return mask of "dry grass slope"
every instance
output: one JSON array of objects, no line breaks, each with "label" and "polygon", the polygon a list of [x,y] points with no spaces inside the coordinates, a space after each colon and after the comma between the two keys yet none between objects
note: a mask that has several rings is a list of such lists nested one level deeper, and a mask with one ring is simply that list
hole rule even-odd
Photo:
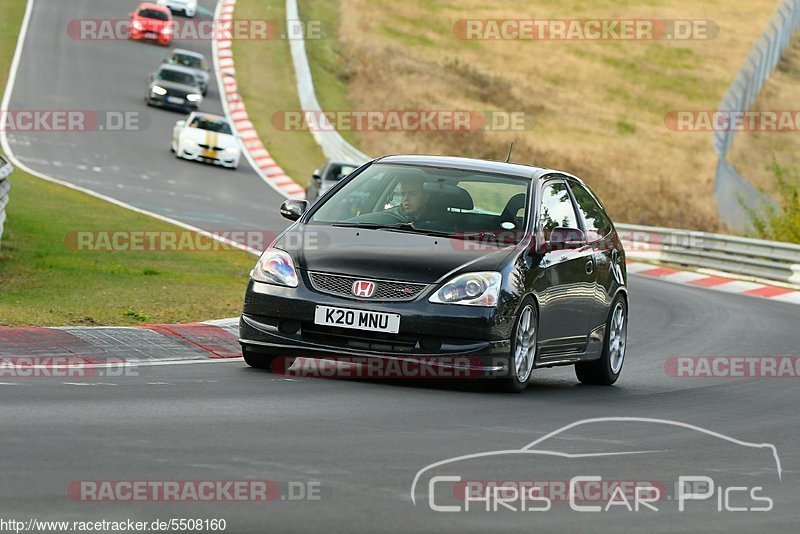
[{"label": "dry grass slope", "polygon": [[[779,3],[775,0],[732,2],[717,0],[563,0],[539,1],[513,0],[491,3],[480,0],[440,1],[341,0],[335,67],[347,84],[347,101],[351,109],[460,109],[522,111],[535,117],[533,128],[520,132],[437,133],[433,132],[355,133],[361,149],[372,155],[403,152],[436,153],[498,159],[504,157],[509,142],[515,140],[515,160],[568,170],[588,180],[602,197],[617,220],[719,231],[712,191],[715,160],[709,133],[673,133],[664,126],[664,114],[674,110],[715,108],[746,55]],[[519,18],[586,19],[592,18],[711,19],[721,28],[719,34],[711,40],[644,42],[552,41],[464,41],[453,33],[454,22],[468,17],[482,19]],[[321,101],[326,105],[326,86],[317,84]],[[314,19],[314,1],[302,16]]]}]

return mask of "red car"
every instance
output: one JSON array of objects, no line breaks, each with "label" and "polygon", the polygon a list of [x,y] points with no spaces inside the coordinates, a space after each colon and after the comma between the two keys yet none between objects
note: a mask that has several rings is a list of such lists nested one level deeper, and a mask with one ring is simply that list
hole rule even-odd
[{"label": "red car", "polygon": [[131,20],[130,39],[135,40],[140,40],[145,39],[158,41],[159,44],[167,46],[171,44],[173,33],[173,19],[170,10],[166,7],[160,6],[153,3],[142,3],[134,12],[130,14]]}]

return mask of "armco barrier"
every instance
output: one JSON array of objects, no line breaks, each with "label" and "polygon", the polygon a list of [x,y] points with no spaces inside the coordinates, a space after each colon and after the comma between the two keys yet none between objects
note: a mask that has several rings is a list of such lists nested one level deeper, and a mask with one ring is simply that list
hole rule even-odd
[{"label": "armco barrier", "polygon": [[800,285],[800,245],[694,231],[623,224],[617,224],[628,257],[664,263],[671,263],[700,268],[711,269],[749,277]]},{"label": "armco barrier", "polygon": [[[339,161],[350,161],[358,163],[362,163],[372,159],[343,139],[339,132],[332,128],[325,117],[320,113],[322,110],[315,93],[311,71],[305,47],[305,39],[290,39],[291,54],[296,77],[298,94],[302,110],[307,113],[311,113],[320,122],[319,127],[309,129],[327,158]],[[291,25],[293,22],[301,20],[296,0],[286,0],[286,11],[287,25]]]},{"label": "armco barrier", "polygon": [[[747,111],[754,104],[762,87],[777,66],[793,35],[800,25],[800,0],[784,0],[753,47],[734,81],[725,94],[719,107],[719,111]],[[749,214],[743,205],[750,209],[760,210],[766,205],[775,205],[770,199],[759,192],[736,172],[727,159],[736,132],[732,129],[727,131],[714,131],[714,147],[719,159],[715,180],[715,194],[720,218],[735,229],[743,229],[750,226]]]},{"label": "armco barrier", "polygon": [[0,155],[0,241],[2,238],[3,231],[6,218],[5,208],[8,203],[9,197],[8,197],[11,186],[8,176],[12,173],[13,167]]}]

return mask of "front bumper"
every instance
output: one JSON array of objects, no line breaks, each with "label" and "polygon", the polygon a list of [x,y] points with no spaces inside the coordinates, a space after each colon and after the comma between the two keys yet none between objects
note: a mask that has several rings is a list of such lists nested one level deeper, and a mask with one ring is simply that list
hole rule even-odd
[{"label": "front bumper", "polygon": [[206,153],[201,147],[195,150],[184,148],[181,152],[180,156],[185,159],[194,161],[198,161],[234,169],[238,167],[240,155],[231,155],[221,151],[217,152],[216,156],[206,155]]},{"label": "front bumper", "polygon": [[[424,292],[418,299],[408,302],[376,302],[352,300],[313,291],[302,283],[296,289],[255,282],[251,280],[246,291],[243,313],[240,319],[240,342],[246,350],[288,357],[300,356],[325,359],[354,356],[387,359],[405,359],[434,358],[437,366],[467,367],[486,375],[501,375],[507,371],[510,351],[510,338],[515,318],[501,316],[495,308],[432,304],[427,301],[430,291]],[[318,305],[401,314],[398,334],[377,333],[351,329],[314,325],[314,312]]]},{"label": "front bumper", "polygon": [[198,104],[184,99],[184,103],[180,104],[169,102],[166,98],[174,95],[157,95],[150,93],[147,98],[147,102],[149,105],[162,108],[188,112],[196,111],[198,108]]},{"label": "front bumper", "polygon": [[158,32],[143,30],[138,30],[131,28],[129,35],[130,40],[145,40],[158,42],[159,44],[168,45],[172,42],[172,35]]}]

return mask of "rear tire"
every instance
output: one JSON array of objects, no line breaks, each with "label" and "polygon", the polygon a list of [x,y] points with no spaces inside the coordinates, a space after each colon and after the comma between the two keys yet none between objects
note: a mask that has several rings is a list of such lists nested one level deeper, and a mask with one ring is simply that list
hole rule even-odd
[{"label": "rear tire", "polygon": [[591,385],[612,385],[617,381],[620,375],[624,361],[627,339],[627,324],[628,320],[627,305],[624,297],[620,295],[613,302],[607,318],[605,338],[601,357],[597,360],[575,364],[575,372],[578,379],[581,383]]}]

